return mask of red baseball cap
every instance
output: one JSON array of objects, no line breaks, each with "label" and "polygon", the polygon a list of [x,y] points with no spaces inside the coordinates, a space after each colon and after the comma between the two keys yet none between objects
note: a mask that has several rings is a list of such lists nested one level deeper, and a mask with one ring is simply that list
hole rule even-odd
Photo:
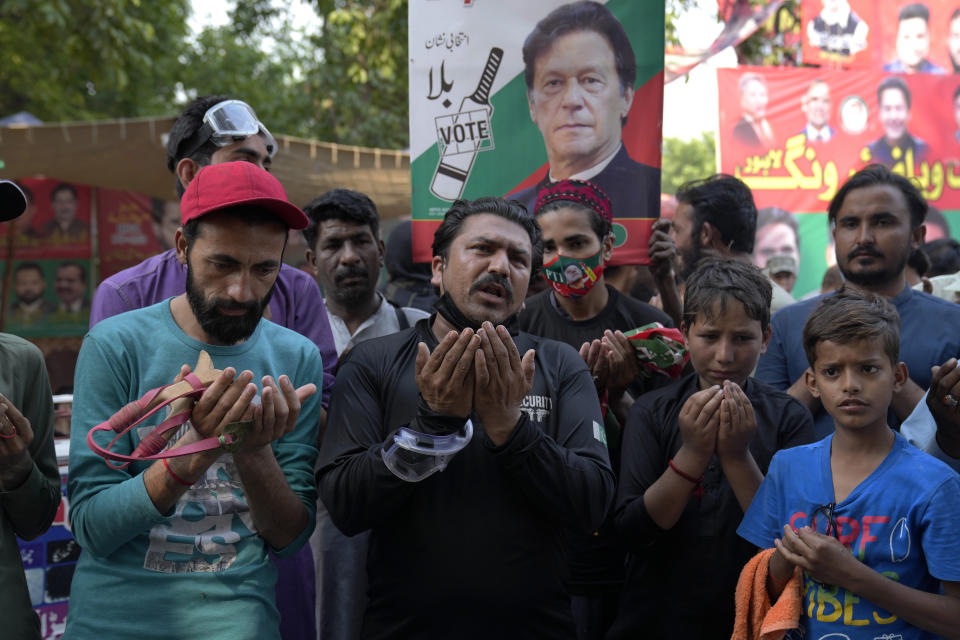
[{"label": "red baseball cap", "polygon": [[219,210],[240,205],[249,205],[262,208],[274,214],[285,222],[291,229],[302,230],[308,226],[310,220],[298,207],[289,202],[284,189],[278,180],[268,172],[249,162],[237,161],[204,166],[191,180],[181,200],[181,224]]}]

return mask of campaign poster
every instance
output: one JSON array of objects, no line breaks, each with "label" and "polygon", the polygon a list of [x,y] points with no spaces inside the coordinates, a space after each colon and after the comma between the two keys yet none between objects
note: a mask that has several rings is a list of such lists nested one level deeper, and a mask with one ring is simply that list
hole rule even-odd
[{"label": "campaign poster", "polygon": [[794,215],[800,256],[795,298],[819,288],[825,268],[835,262],[826,216],[827,207],[837,190],[850,175],[870,163],[880,163],[915,181],[932,208],[927,221],[927,240],[960,235],[960,76],[922,74],[902,75],[870,70],[865,71],[804,68],[743,68],[718,70],[719,106],[718,152],[721,171],[738,176],[752,189],[758,208],[778,207]]},{"label": "campaign poster", "polygon": [[42,178],[25,178],[16,181],[25,194],[28,204],[24,213],[13,222],[0,225],[0,244],[5,250],[10,240],[9,233],[13,233],[13,256],[20,259],[44,259],[51,258],[74,259],[90,259],[91,255],[91,189],[87,186]]},{"label": "campaign poster", "polygon": [[877,18],[878,4],[873,0],[801,0],[801,30],[802,56],[805,63],[837,68],[867,68],[877,66],[881,56],[879,43],[881,36]]},{"label": "campaign poster", "polygon": [[618,0],[597,3],[588,13],[574,11],[568,1],[535,0],[519,3],[508,0],[457,1],[411,0],[409,12],[411,168],[414,260],[429,262],[433,232],[454,200],[506,195],[522,202],[531,213],[538,189],[551,179],[590,178],[611,197],[616,241],[612,264],[648,264],[647,247],[651,224],[659,215],[660,168],[663,80],[664,4]]},{"label": "campaign poster", "polygon": [[904,74],[923,73],[942,75],[960,72],[960,5],[954,0],[891,0],[880,2],[869,0],[802,0],[802,55],[805,63],[834,68],[866,68]]},{"label": "campaign poster", "polygon": [[66,258],[62,259],[22,259],[13,261],[9,292],[6,301],[5,331],[27,338],[79,336],[87,332],[89,320],[91,292],[92,294],[90,260]]},{"label": "campaign poster", "polygon": [[97,193],[99,217],[98,237],[100,262],[99,275],[101,280],[123,269],[137,264],[151,256],[173,247],[175,233],[180,224],[179,203],[175,200],[162,200],[134,192],[99,189]]},{"label": "campaign poster", "polygon": [[953,74],[960,68],[960,20],[955,19],[960,15],[960,4],[954,0],[925,0],[921,2],[906,0],[886,0],[881,3],[875,3],[879,25],[877,35],[879,39],[881,56],[878,67],[887,72],[904,73]]}]

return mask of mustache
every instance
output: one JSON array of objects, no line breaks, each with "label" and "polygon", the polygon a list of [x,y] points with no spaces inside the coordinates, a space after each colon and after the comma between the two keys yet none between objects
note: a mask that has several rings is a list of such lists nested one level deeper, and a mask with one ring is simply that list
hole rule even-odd
[{"label": "mustache", "polygon": [[259,312],[261,308],[259,301],[252,301],[247,303],[243,303],[228,299],[215,298],[208,301],[206,306],[210,309],[220,309],[230,311],[245,311],[248,313]]},{"label": "mustache", "polygon": [[870,246],[863,246],[861,247],[856,247],[848,253],[848,259],[852,259],[859,256],[868,256],[872,257],[883,258],[884,256],[882,252],[875,248]]},{"label": "mustache", "polygon": [[495,284],[501,286],[504,290],[505,296],[508,303],[512,303],[514,298],[512,286],[508,278],[503,274],[492,272],[488,272],[482,276],[471,286],[470,291],[471,294],[490,284]]},{"label": "mustache", "polygon": [[334,275],[334,281],[338,284],[344,280],[350,278],[359,277],[366,278],[368,275],[366,270],[362,266],[356,265],[351,265],[337,270]]}]

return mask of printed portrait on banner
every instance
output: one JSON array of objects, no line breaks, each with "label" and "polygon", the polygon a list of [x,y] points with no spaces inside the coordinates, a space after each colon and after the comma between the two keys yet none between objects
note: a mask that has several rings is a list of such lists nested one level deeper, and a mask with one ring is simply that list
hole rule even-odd
[{"label": "printed portrait on banner", "polygon": [[[769,242],[785,248],[787,235],[796,236],[796,264],[804,264],[804,269],[790,268],[796,275],[795,294],[802,295],[818,287],[824,270],[835,262],[826,219],[827,205],[847,178],[869,163],[880,163],[915,181],[930,205],[938,209],[931,233],[956,237],[960,226],[960,76],[928,74],[894,74],[872,71],[801,68],[743,68],[718,70],[720,130],[718,139],[721,170],[741,178],[752,189],[758,208],[773,207],[791,215],[771,214],[781,222]],[[737,135],[746,120],[755,136]]]},{"label": "printed portrait on banner", "polygon": [[410,6],[410,91],[414,253],[417,261],[428,261],[433,230],[455,199],[508,195],[532,209],[538,189],[553,180],[575,178],[593,180],[612,197],[616,241],[614,264],[646,263],[649,228],[659,214],[660,166],[659,148],[662,113],[663,7],[654,3],[537,1],[512,3],[502,0],[440,3],[433,0],[413,0]]}]

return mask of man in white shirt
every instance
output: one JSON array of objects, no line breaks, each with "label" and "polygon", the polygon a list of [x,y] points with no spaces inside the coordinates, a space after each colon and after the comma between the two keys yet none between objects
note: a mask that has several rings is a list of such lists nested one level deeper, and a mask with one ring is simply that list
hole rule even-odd
[{"label": "man in white shirt", "polygon": [[358,342],[398,331],[429,315],[418,309],[394,306],[376,289],[384,263],[385,247],[379,233],[379,217],[373,202],[364,194],[346,189],[334,189],[318,197],[304,208],[312,224],[304,232],[308,247],[306,251],[307,261],[324,293],[327,313],[330,321],[338,358]]}]

